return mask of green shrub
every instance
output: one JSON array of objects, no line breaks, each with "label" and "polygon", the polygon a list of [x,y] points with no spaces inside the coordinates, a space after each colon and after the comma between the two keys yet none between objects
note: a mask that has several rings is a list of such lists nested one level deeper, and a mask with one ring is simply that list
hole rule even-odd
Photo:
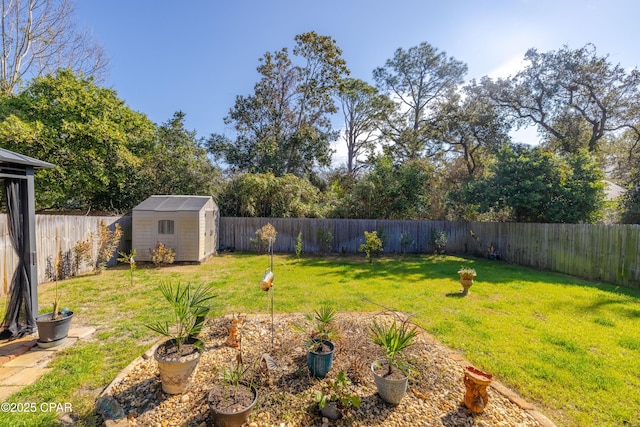
[{"label": "green shrub", "polygon": [[153,250],[149,249],[150,254],[152,263],[157,267],[172,264],[175,259],[175,252],[173,249],[169,248],[162,242],[157,242],[155,247]]}]

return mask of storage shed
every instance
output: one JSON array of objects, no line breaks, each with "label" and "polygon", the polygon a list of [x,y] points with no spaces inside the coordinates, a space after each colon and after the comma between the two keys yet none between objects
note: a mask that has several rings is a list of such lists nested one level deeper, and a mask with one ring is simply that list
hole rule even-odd
[{"label": "storage shed", "polygon": [[166,195],[153,195],[135,207],[132,212],[132,248],[137,251],[136,261],[151,261],[151,252],[159,241],[176,252],[175,262],[200,262],[212,255],[216,254],[218,243],[219,210],[216,204],[210,196]]}]

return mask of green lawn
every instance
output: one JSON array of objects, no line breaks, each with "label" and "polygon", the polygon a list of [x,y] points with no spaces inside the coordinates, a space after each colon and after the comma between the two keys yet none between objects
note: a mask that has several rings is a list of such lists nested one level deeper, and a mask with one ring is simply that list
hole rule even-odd
[{"label": "green lawn", "polygon": [[[405,256],[376,258],[371,265],[361,256],[304,257],[300,259],[284,255],[275,257],[275,312],[307,312],[326,302],[332,304],[340,311],[378,311],[381,305],[415,314],[417,322],[446,345],[460,351],[465,358],[519,392],[560,426],[640,426],[640,291],[514,266],[502,262],[446,256]],[[101,275],[81,277],[61,282],[62,304],[75,312],[74,323],[97,326],[96,339],[75,345],[60,355],[49,367],[55,368],[39,381],[11,398],[15,402],[71,402],[81,425],[93,425],[93,403],[95,396],[126,365],[159,338],[143,325],[169,316],[156,284],[165,279],[209,283],[217,292],[215,315],[230,312],[269,312],[269,300],[258,284],[268,264],[267,255],[225,254],[200,265],[174,266],[162,269],[140,267],[135,271],[133,285],[129,281],[129,271],[125,267],[109,270]],[[55,414],[0,414],[0,425],[52,425]],[[463,264],[474,267],[478,274],[468,296],[460,298],[457,271]],[[40,312],[50,311],[53,284],[41,285]]]}]

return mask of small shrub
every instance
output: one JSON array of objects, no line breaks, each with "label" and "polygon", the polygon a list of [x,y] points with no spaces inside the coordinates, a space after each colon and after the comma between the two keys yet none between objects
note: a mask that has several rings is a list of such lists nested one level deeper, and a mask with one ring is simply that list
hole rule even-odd
[{"label": "small shrub", "polygon": [[320,250],[322,254],[331,253],[333,246],[333,230],[331,226],[326,228],[318,227],[316,234],[317,242]]},{"label": "small shrub", "polygon": [[113,231],[101,220],[98,229],[98,241],[97,264],[97,270],[100,272],[104,271],[108,262],[114,255],[114,253],[118,247],[122,233],[123,233],[119,224],[115,224],[115,227]]},{"label": "small shrub", "polygon": [[436,230],[432,232],[431,238],[431,242],[434,248],[434,254],[444,254],[446,250],[446,244],[447,246],[448,238],[446,232],[442,230]]},{"label": "small shrub", "polygon": [[405,231],[401,233],[400,238],[400,243],[401,249],[403,253],[406,253],[409,248],[415,243],[415,241],[408,232]]},{"label": "small shrub", "polygon": [[155,247],[153,250],[149,249],[150,254],[152,263],[157,267],[172,264],[175,259],[175,251],[172,249],[167,247],[161,242],[157,242]]},{"label": "small shrub", "polygon": [[93,240],[94,236],[91,232],[86,240],[78,241],[73,248],[74,255],[75,259],[75,263],[76,271],[79,271],[83,262],[89,265],[93,264],[93,256],[92,252],[93,248]]},{"label": "small shrub", "polygon": [[340,371],[336,379],[335,380],[325,379],[323,383],[321,383],[321,390],[316,390],[313,396],[313,401],[318,404],[318,408],[321,410],[327,406],[331,402],[335,402],[340,408],[359,407],[361,402],[360,397],[356,394],[349,391],[350,382],[344,371]]},{"label": "small shrub", "polygon": [[296,243],[295,246],[295,254],[298,259],[303,251],[303,246],[302,231],[300,231],[297,237]]},{"label": "small shrub", "polygon": [[276,239],[277,233],[275,228],[272,224],[268,223],[262,227],[255,232],[256,238],[251,239],[252,245],[256,251],[262,253],[270,251]]},{"label": "small shrub", "polygon": [[364,233],[365,239],[365,243],[360,246],[359,249],[360,252],[365,252],[366,257],[370,263],[372,262],[371,253],[378,253],[383,251],[383,245],[381,240],[378,236],[376,231],[369,232],[365,231]]},{"label": "small shrub", "polygon": [[135,258],[137,255],[137,250],[133,249],[130,253],[123,252],[119,252],[120,257],[118,259],[119,262],[125,263],[129,264],[130,270],[130,285],[133,286],[133,274],[136,268]]}]

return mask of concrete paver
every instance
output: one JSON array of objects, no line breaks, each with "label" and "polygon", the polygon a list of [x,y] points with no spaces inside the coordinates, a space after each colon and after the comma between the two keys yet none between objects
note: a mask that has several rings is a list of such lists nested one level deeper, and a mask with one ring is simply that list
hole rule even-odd
[{"label": "concrete paver", "polygon": [[2,366],[7,367],[35,367],[45,365],[50,361],[54,354],[54,351],[50,350],[34,350],[14,358]]},{"label": "concrete paver", "polygon": [[5,400],[26,386],[32,384],[51,369],[46,367],[55,357],[57,352],[70,347],[80,340],[89,338],[95,333],[96,329],[92,327],[78,326],[72,327],[64,343],[58,346],[49,348],[39,348],[36,344],[38,335],[32,335],[11,341],[0,342],[0,402]]},{"label": "concrete paver", "polygon": [[2,366],[1,368],[0,366],[0,385],[2,385],[6,379],[12,376],[17,372],[21,370],[23,368],[17,367],[6,367]]},{"label": "concrete paver", "polygon": [[33,383],[39,378],[47,372],[51,370],[50,368],[37,368],[34,367],[30,368],[24,368],[10,377],[7,378],[0,382],[0,386],[20,386],[24,387]]},{"label": "concrete paver", "polygon": [[11,395],[19,391],[24,387],[22,386],[0,386],[0,401],[4,401],[8,399]]}]

